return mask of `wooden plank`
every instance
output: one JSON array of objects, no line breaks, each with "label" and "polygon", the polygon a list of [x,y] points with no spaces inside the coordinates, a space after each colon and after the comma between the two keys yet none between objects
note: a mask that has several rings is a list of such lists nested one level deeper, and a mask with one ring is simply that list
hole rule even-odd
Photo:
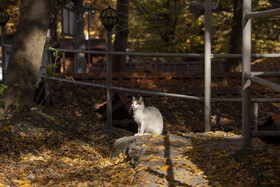
[{"label": "wooden plank", "polygon": [[274,9],[262,11],[250,12],[249,12],[245,14],[245,19],[249,19],[252,18],[250,19],[262,18],[266,18],[278,16],[280,15],[280,8],[276,8]]},{"label": "wooden plank", "polygon": [[255,137],[280,137],[280,131],[262,131],[258,130],[260,131],[252,131],[252,136]]},{"label": "wooden plank", "polygon": [[273,71],[269,72],[252,72],[252,75],[260,77],[280,77],[280,71]]},{"label": "wooden plank", "polygon": [[268,87],[279,92],[280,92],[280,85],[269,81],[262,78],[257,77],[253,75],[250,73],[246,73],[245,76],[248,80],[249,79],[254,82]]},{"label": "wooden plank", "polygon": [[243,10],[242,29],[243,27],[242,34],[242,128],[243,142],[243,146],[246,150],[246,148],[250,148],[251,144],[251,117],[250,113],[251,105],[251,81],[247,79],[246,74],[251,72],[251,19],[247,20],[248,19],[244,19],[247,13],[247,12],[251,12],[252,7],[252,3],[251,0],[243,0]]},{"label": "wooden plank", "polygon": [[207,132],[211,130],[211,21],[212,5],[212,1],[210,0],[205,0],[205,26],[205,35],[204,33],[205,41],[205,51],[204,55],[205,59],[204,58],[205,64],[205,79],[204,77],[205,83],[205,88],[204,92],[205,96],[204,101],[204,105],[205,111],[204,109],[205,132]]}]

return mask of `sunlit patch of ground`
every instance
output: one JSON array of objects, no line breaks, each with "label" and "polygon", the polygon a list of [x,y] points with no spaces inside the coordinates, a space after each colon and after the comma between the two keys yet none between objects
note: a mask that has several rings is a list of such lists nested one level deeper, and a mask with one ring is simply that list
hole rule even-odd
[{"label": "sunlit patch of ground", "polygon": [[253,150],[242,150],[242,136],[231,133],[225,133],[221,131],[219,132],[181,134],[184,136],[175,137],[172,135],[164,136],[162,140],[151,138],[151,143],[144,146],[148,148],[150,155],[140,160],[140,164],[136,167],[137,173],[137,182],[148,185],[154,184],[166,186],[170,185],[189,186],[276,186],[280,186],[280,175],[276,174],[280,172],[280,153],[279,146],[269,145],[258,139],[253,139],[252,146]]}]

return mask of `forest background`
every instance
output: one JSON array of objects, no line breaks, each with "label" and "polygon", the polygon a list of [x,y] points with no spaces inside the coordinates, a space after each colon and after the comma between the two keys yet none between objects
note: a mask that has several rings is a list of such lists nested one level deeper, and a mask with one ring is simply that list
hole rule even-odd
[{"label": "forest background", "polygon": [[[121,11],[125,11],[124,14],[119,14],[120,27],[116,29],[117,33],[119,29],[124,36],[119,38],[125,43],[115,45],[115,50],[120,51],[125,50],[143,52],[161,52],[184,53],[203,53],[204,49],[204,0],[199,0],[195,1],[191,0],[155,0],[151,1],[145,0],[140,1],[132,0],[85,0],[84,3],[91,3],[96,12],[91,18],[90,37],[96,39],[105,38],[105,30],[99,19],[100,12],[110,4],[113,8],[117,9],[117,4],[119,5],[118,10],[120,12],[119,7],[123,7]],[[230,0],[228,1],[212,0],[212,53],[218,54],[223,53],[230,53],[234,54],[241,53],[241,35],[242,23],[241,19],[242,11],[242,0]],[[252,29],[252,53],[280,53],[279,35],[280,29],[280,22],[279,18],[271,18],[269,19],[261,19],[253,20]],[[19,12],[20,0],[6,0],[2,7],[10,14],[10,19],[6,26],[7,35],[12,35],[15,33],[19,17]],[[51,27],[52,42],[57,42],[61,37],[61,16],[60,7],[56,6],[53,12],[55,16],[55,22]],[[275,0],[261,0],[257,1],[253,1],[253,11],[263,10],[280,7],[279,1]],[[235,59],[228,59],[229,62],[225,71],[240,71],[240,62]],[[86,10],[83,15],[84,19],[84,33],[87,34],[87,27]],[[184,58],[174,60],[181,61],[186,61],[191,59]],[[71,6],[71,1],[69,0],[65,3]],[[118,48],[118,45],[124,45],[126,49],[123,47]],[[113,38],[118,34],[113,34]],[[128,3],[128,7],[124,6]]]}]

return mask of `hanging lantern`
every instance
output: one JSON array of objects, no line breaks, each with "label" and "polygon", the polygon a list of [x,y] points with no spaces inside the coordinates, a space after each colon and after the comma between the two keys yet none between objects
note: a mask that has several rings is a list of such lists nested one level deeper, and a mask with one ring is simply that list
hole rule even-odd
[{"label": "hanging lantern", "polygon": [[116,24],[118,20],[118,15],[116,11],[110,7],[110,6],[109,4],[108,8],[105,9],[101,11],[100,18],[101,21],[104,26],[107,30],[112,30],[113,28]]}]

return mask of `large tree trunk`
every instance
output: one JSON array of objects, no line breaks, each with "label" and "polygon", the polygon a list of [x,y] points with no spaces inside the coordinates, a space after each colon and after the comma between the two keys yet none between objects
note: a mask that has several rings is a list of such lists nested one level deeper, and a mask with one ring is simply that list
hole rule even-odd
[{"label": "large tree trunk", "polygon": [[[117,32],[114,47],[114,51],[121,51],[125,52],[127,47],[128,29],[128,4],[129,6],[128,0],[118,0],[117,6],[117,10],[119,14],[119,18],[118,23],[116,27]],[[122,71],[122,67],[124,67],[125,61],[125,55],[115,55],[113,58],[113,63],[112,68],[113,72],[120,72]]]},{"label": "large tree trunk", "polygon": [[[80,50],[85,50],[84,30],[84,23],[83,12],[84,14],[83,5],[83,0],[79,0],[76,4],[77,11],[76,18],[76,30],[75,45],[75,49]],[[85,71],[85,54],[83,53],[75,53],[75,59],[74,72],[77,73],[84,73]]]},{"label": "large tree trunk", "polygon": [[22,0],[20,7],[20,17],[12,48],[8,67],[7,72],[5,79],[5,84],[9,87],[4,93],[3,98],[6,103],[6,108],[13,109],[17,112],[21,112],[31,107],[33,103],[33,99],[35,91],[35,87],[41,62],[46,36],[47,30],[49,25],[49,21],[51,9],[54,1],[38,0]]},{"label": "large tree trunk", "polygon": [[[233,25],[230,37],[230,43],[229,54],[239,54],[241,53],[242,37],[242,22],[241,24],[242,16],[242,0],[238,0],[234,1],[234,8]],[[227,59],[227,61],[225,69],[226,72],[233,72],[237,71],[240,72],[241,70],[241,59],[235,59],[237,58],[233,59]]]}]

